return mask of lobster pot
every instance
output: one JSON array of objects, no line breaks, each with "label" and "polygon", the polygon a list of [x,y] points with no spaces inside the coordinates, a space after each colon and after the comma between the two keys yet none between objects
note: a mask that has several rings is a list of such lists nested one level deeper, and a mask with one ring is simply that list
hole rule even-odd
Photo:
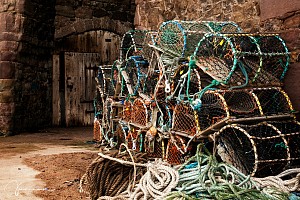
[{"label": "lobster pot", "polygon": [[110,65],[107,65],[103,66],[99,66],[98,70],[98,74],[97,77],[99,86],[103,92],[104,96],[105,95],[111,96],[114,95],[114,89],[111,80],[111,70],[112,66]]},{"label": "lobster pot", "polygon": [[258,104],[255,98],[249,90],[224,90],[219,92],[224,98],[230,114],[230,116],[233,116],[237,118],[246,118],[259,116],[261,115]]},{"label": "lobster pot", "polygon": [[[206,34],[199,42],[193,54],[197,61],[197,65],[206,73],[218,81],[231,87],[243,87],[249,85],[258,87],[267,86],[280,86],[285,73],[286,73],[289,59],[287,50],[282,40],[277,36],[272,35],[246,34],[234,33],[236,34]],[[271,48],[266,49],[273,41],[278,49]]]},{"label": "lobster pot", "polygon": [[242,31],[242,30],[236,23],[228,21],[226,22],[221,22],[207,21],[206,23],[211,27],[214,32],[223,33],[241,33]]},{"label": "lobster pot", "polygon": [[124,102],[123,111],[123,116],[122,118],[123,120],[128,122],[131,121],[132,113],[132,104],[129,100],[125,100]]},{"label": "lobster pot", "polygon": [[203,37],[205,33],[212,32],[212,29],[205,23],[194,21],[170,21],[162,23],[160,27],[157,36],[156,45],[161,48],[166,52],[177,57],[183,57],[191,55],[199,40]]},{"label": "lobster pot", "polygon": [[128,135],[129,129],[125,123],[121,122],[119,122],[116,127],[116,130],[114,132],[114,139],[117,143],[117,147],[118,147],[123,143],[127,143],[127,140],[126,139]]},{"label": "lobster pot", "polygon": [[[172,95],[177,96],[186,96],[187,91],[189,95],[193,95],[201,90],[201,82],[199,72],[195,69],[191,69],[190,74],[190,79],[188,76],[189,71],[189,67],[186,63],[182,63],[175,71],[172,77],[171,91],[175,94]],[[189,88],[188,86],[189,83]]]},{"label": "lobster pot", "polygon": [[142,152],[144,147],[143,145],[144,137],[145,134],[137,129],[133,128],[131,128],[128,133],[127,137],[126,138],[126,143],[128,146],[128,148],[133,150],[134,151],[138,151]]},{"label": "lobster pot", "polygon": [[173,121],[172,128],[174,131],[178,131],[183,132],[188,135],[195,135],[196,133],[196,125],[194,111],[190,105],[182,102],[178,104],[175,107],[173,114]]},{"label": "lobster pot", "polygon": [[275,122],[270,122],[270,124],[271,124],[277,128],[286,139],[288,143],[288,146],[290,150],[290,165],[287,167],[291,168],[300,167],[300,145],[299,147],[300,141],[300,126],[299,122],[295,121],[277,121]]},{"label": "lobster pot", "polygon": [[227,162],[233,165],[245,174],[250,174],[251,176],[264,177],[272,175],[276,175],[283,171],[285,167],[289,164],[290,156],[290,150],[286,139],[274,126],[264,123],[246,126],[244,125],[228,125],[222,128],[217,134],[218,152],[223,161]]},{"label": "lobster pot", "polygon": [[143,54],[144,59],[148,60],[150,63],[150,60],[152,60],[155,54],[155,52],[153,48],[153,47],[150,46],[155,45],[155,41],[157,34],[157,32],[151,31],[147,32],[146,31],[145,38],[143,44],[142,50],[143,52],[142,56]]},{"label": "lobster pot", "polygon": [[122,72],[122,77],[126,81],[122,83],[122,87],[123,87],[127,86],[125,82],[127,82],[127,79],[132,88],[132,92],[127,88],[130,94],[133,95],[137,95],[137,92],[143,90],[143,85],[144,87],[145,81],[147,76],[149,63],[140,56],[132,56],[124,63],[124,67],[122,67],[122,71],[123,69],[126,73],[127,78],[126,76],[125,78],[123,73]]},{"label": "lobster pot", "polygon": [[240,32],[241,30],[235,23],[231,22],[223,22],[201,21],[170,21],[162,23],[159,29],[157,38],[156,45],[161,48],[168,53],[176,56],[187,57],[191,55],[194,51],[200,39],[207,33],[217,32],[221,33],[226,32]]},{"label": "lobster pot", "polygon": [[182,137],[175,135],[177,136],[171,136],[168,142],[166,150],[166,161],[171,164],[173,165],[177,165],[181,164],[185,162],[185,145],[186,141]]},{"label": "lobster pot", "polygon": [[201,98],[202,103],[200,108],[195,110],[197,116],[195,117],[197,120],[196,125],[199,126],[200,130],[203,131],[208,128],[224,120],[224,119],[229,117],[229,112],[225,100],[222,95],[217,92],[213,91],[206,91]]},{"label": "lobster pot", "polygon": [[260,103],[260,105],[262,109],[262,111],[265,116],[272,115],[286,114],[290,114],[293,112],[293,108],[290,100],[287,94],[280,88],[272,87],[274,88],[256,88],[252,91],[257,97]]},{"label": "lobster pot", "polygon": [[135,99],[132,105],[132,112],[131,121],[136,124],[143,126],[147,126],[147,125],[149,121],[149,116],[150,118],[151,113],[148,112],[147,106],[143,100],[139,98],[138,98],[136,99]]},{"label": "lobster pot", "polygon": [[124,34],[121,42],[120,53],[120,58],[121,60],[125,60],[129,58],[131,56],[138,55],[142,55],[142,49],[144,42],[146,34],[149,31],[143,30],[130,30]]},{"label": "lobster pot", "polygon": [[146,136],[144,144],[145,150],[146,154],[147,153],[149,158],[164,158],[165,152],[165,144],[164,140],[157,135],[158,136],[155,136],[154,140],[149,141]]},{"label": "lobster pot", "polygon": [[272,79],[282,81],[288,69],[289,61],[290,61],[289,52],[284,41],[277,35],[258,35],[254,36],[255,40],[260,48],[260,50],[263,66],[262,64],[261,72],[258,74],[265,74],[268,76],[272,76]]}]

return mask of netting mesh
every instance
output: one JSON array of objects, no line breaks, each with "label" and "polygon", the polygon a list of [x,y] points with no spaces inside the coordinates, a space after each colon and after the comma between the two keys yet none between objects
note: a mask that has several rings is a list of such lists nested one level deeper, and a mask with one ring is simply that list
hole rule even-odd
[{"label": "netting mesh", "polygon": [[[287,70],[289,59],[289,54],[284,42],[277,35],[264,35],[242,34],[206,34],[199,42],[193,54],[197,61],[200,68],[206,73],[213,77],[213,78],[230,86],[240,87],[248,85],[255,86],[259,86],[280,85],[283,78]],[[274,48],[265,48],[270,46],[274,46]]]},{"label": "netting mesh", "polygon": [[284,137],[274,126],[264,123],[254,125],[228,125],[221,129],[218,136],[219,148],[220,155],[225,162],[230,162],[246,174],[251,174],[252,176],[263,177],[271,175],[276,175],[282,171],[288,165],[290,158],[290,150],[287,141]]},{"label": "netting mesh", "polygon": [[250,91],[246,90],[225,90],[220,92],[224,98],[228,107],[230,114],[230,116],[233,116],[239,118],[245,117],[243,118],[258,116],[261,114],[257,103],[256,100]]},{"label": "netting mesh", "polygon": [[174,110],[173,117],[173,124],[172,126],[173,130],[180,131],[187,133],[188,135],[192,135],[196,134],[196,126],[194,114],[194,109],[193,111],[192,107],[188,104],[181,103],[176,105]]},{"label": "netting mesh", "polygon": [[125,100],[124,102],[123,111],[123,115],[122,119],[128,122],[131,121],[132,113],[132,104],[129,100]]},{"label": "netting mesh", "polygon": [[197,110],[196,110],[199,128],[202,130],[206,129],[212,125],[217,123],[224,119],[224,118],[229,117],[229,112],[224,99],[219,93],[211,91],[208,91],[203,95],[201,99],[202,103],[201,109]]},{"label": "netting mesh", "polygon": [[181,164],[185,162],[184,156],[185,142],[186,142],[182,137],[178,136],[173,136],[175,137],[171,137],[171,139],[169,139],[166,150],[166,159],[168,163],[175,165]]},{"label": "netting mesh", "polygon": [[148,61],[144,60],[141,56],[131,56],[126,62],[124,69],[128,77],[128,79],[133,90],[133,95],[136,95],[138,91],[142,91],[144,86],[148,71],[148,65],[149,67]]},{"label": "netting mesh", "polygon": [[264,115],[272,115],[285,114],[289,114],[291,113],[293,109],[291,105],[290,101],[287,95],[279,88],[254,88],[253,92],[258,98],[263,111]]},{"label": "netting mesh", "polygon": [[299,167],[300,165],[300,146],[299,148],[300,140],[300,126],[299,122],[295,121],[275,121],[269,123],[273,125],[283,134],[287,141],[289,149],[290,149],[290,156],[291,158],[290,163],[288,167]]},{"label": "netting mesh", "polygon": [[144,30],[131,30],[124,34],[124,35],[121,42],[120,53],[120,58],[121,60],[125,60],[129,58],[130,56],[141,55],[142,55],[142,50],[145,38],[145,36],[148,31]]},{"label": "netting mesh", "polygon": [[139,99],[137,99],[133,102],[132,109],[132,117],[131,119],[133,123],[139,124],[145,126],[147,125],[148,121],[148,113],[147,108],[143,100]]}]

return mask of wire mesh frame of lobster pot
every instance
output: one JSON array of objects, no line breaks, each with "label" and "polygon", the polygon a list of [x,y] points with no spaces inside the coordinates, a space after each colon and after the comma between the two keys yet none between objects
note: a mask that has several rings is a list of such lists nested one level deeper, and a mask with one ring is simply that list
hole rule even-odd
[{"label": "wire mesh frame of lobster pot", "polygon": [[125,122],[119,121],[116,127],[116,130],[114,132],[114,140],[117,144],[117,147],[121,147],[119,146],[123,143],[127,144],[127,140],[126,139],[128,135],[129,130],[128,126],[124,123]]},{"label": "wire mesh frame of lobster pot", "polygon": [[127,60],[125,65],[123,69],[126,73],[127,78],[123,76],[126,74],[122,73],[121,73],[126,82],[127,79],[132,88],[132,94],[130,95],[137,95],[138,91],[143,91],[143,87],[144,87],[148,71],[149,64],[148,61],[144,60],[143,57],[139,56],[132,56]]},{"label": "wire mesh frame of lobster pot", "polygon": [[170,135],[166,149],[166,158],[165,158],[167,162],[173,165],[177,165],[181,164],[185,162],[186,152],[186,139],[177,135]]},{"label": "wire mesh frame of lobster pot", "polygon": [[289,121],[276,121],[268,122],[277,128],[286,139],[287,141],[290,152],[290,164],[286,167],[291,168],[300,167],[300,145],[299,147],[300,141],[300,124],[298,121],[293,120]]},{"label": "wire mesh frame of lobster pot", "polygon": [[[200,107],[195,109],[195,116],[196,124],[198,127],[199,131],[204,131],[209,128],[216,124],[221,123],[228,119],[230,116],[229,110],[225,100],[223,96],[219,93],[215,91],[207,91],[200,97],[201,103]],[[195,97],[196,100],[200,98],[197,95]]]},{"label": "wire mesh frame of lobster pot", "polygon": [[212,29],[205,23],[200,22],[196,21],[169,21],[162,23],[158,31],[156,39],[156,46],[157,46],[169,54],[179,57],[183,57],[191,55],[198,41],[203,37],[205,33],[212,32]]},{"label": "wire mesh frame of lobster pot", "polygon": [[237,89],[235,90],[222,90],[218,91],[223,97],[224,98],[226,102],[226,106],[227,106],[229,111],[230,117],[241,118],[245,118],[258,117],[262,115],[261,111],[256,98],[251,91],[252,90],[246,89]]},{"label": "wire mesh frame of lobster pot", "polygon": [[148,60],[148,62],[154,58],[155,54],[155,52],[153,46],[155,46],[156,41],[155,43],[157,32],[153,31],[149,31],[145,33],[145,38],[143,42],[142,49],[142,55],[144,59]]},{"label": "wire mesh frame of lobster pot", "polygon": [[215,21],[203,21],[203,23],[207,23],[210,28],[215,32],[220,33],[239,33],[243,32],[241,28],[235,23],[230,21],[219,21],[221,22]]},{"label": "wire mesh frame of lobster pot", "polygon": [[283,171],[289,163],[290,157],[290,151],[287,140],[275,126],[265,123],[261,123],[254,125],[228,125],[222,128],[216,135],[218,153],[222,159],[224,161],[233,165],[245,174],[249,174],[256,177],[264,177],[272,175],[276,175]]},{"label": "wire mesh frame of lobster pot", "polygon": [[172,94],[171,95],[179,100],[181,100],[188,95],[193,95],[201,90],[201,82],[200,75],[197,69],[189,69],[188,63],[184,62],[183,61],[175,70],[174,68],[174,73],[172,73],[171,80],[171,90]]},{"label": "wire mesh frame of lobster pot", "polygon": [[150,121],[151,113],[150,105],[147,105],[142,99],[138,98],[136,99],[135,99],[132,105],[132,109],[131,122],[145,127],[149,125],[148,122]]},{"label": "wire mesh frame of lobster pot", "polygon": [[[282,39],[277,36],[271,35],[259,35],[247,34],[241,33],[243,34],[206,34],[199,42],[193,55],[197,61],[197,65],[206,73],[216,80],[233,88],[240,88],[248,85],[261,87],[264,86],[280,86],[287,69],[289,59],[287,49]],[[272,53],[261,47],[271,43],[270,41],[280,43],[275,45],[278,47],[278,51]],[[276,64],[270,64],[273,59],[278,61]],[[260,37],[265,39],[260,41]],[[278,55],[280,58],[280,62],[278,60]]]},{"label": "wire mesh frame of lobster pot", "polygon": [[126,143],[129,149],[131,149],[135,151],[143,152],[144,148],[144,141],[145,135],[144,131],[141,130],[135,127],[130,126],[126,139]]},{"label": "wire mesh frame of lobster pot", "polygon": [[177,131],[183,132],[184,133],[188,135],[195,135],[197,131],[197,129],[195,119],[195,114],[193,108],[189,105],[191,104],[187,103],[181,102],[175,106],[173,113],[172,130],[176,132]]},{"label": "wire mesh frame of lobster pot", "polygon": [[123,106],[123,113],[122,120],[127,121],[125,122],[130,122],[132,117],[132,111],[133,107],[132,109],[132,104],[130,100],[125,100]]},{"label": "wire mesh frame of lobster pot", "polygon": [[277,87],[272,87],[270,88],[254,88],[253,90],[253,94],[257,96],[260,105],[264,116],[277,115],[284,114],[293,115],[294,111],[292,104],[287,94],[281,88]]},{"label": "wire mesh frame of lobster pot", "polygon": [[121,60],[125,60],[127,59],[131,56],[142,55],[142,50],[146,34],[149,31],[145,30],[130,30],[124,34],[121,42],[120,53],[120,58]]}]

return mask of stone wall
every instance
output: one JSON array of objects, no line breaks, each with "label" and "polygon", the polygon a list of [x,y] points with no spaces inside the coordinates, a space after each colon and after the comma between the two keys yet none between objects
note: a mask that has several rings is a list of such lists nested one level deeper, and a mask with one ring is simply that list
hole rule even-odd
[{"label": "stone wall", "polygon": [[1,20],[0,37],[1,58],[0,65],[0,89],[1,93],[0,100],[1,107],[0,118],[0,131],[7,133],[14,131],[28,130],[46,126],[51,124],[51,53],[53,49],[55,8],[54,10],[55,0],[49,0],[45,1],[41,0],[32,1],[18,0],[4,0],[1,5],[0,20]]},{"label": "stone wall", "polygon": [[56,29],[55,34],[55,38],[57,39],[68,36],[73,34],[77,34],[86,32],[94,30],[104,30],[112,32],[121,35],[125,33],[128,30],[133,28],[133,22],[135,9],[135,5],[134,0],[67,0],[56,0],[56,14],[55,25]]}]

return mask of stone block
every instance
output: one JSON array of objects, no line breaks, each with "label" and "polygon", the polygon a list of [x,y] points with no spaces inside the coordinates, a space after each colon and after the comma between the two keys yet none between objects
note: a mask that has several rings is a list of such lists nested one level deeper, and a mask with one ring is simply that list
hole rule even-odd
[{"label": "stone block", "polygon": [[260,9],[261,17],[261,21],[263,21],[267,19],[279,17],[284,15],[289,12],[295,11],[300,9],[300,1],[298,0],[290,0],[286,1],[280,0],[261,0],[260,3]]},{"label": "stone block", "polygon": [[86,7],[80,7],[75,10],[75,17],[78,18],[87,19],[91,19],[93,16],[93,12],[91,8],[84,6]]},{"label": "stone block", "polygon": [[0,92],[2,92],[8,90],[12,90],[14,88],[15,80],[16,79],[0,79]]},{"label": "stone block", "polygon": [[17,54],[19,54],[15,51],[3,51],[3,49],[0,53],[0,60],[3,61],[11,61],[9,62],[13,61],[16,61],[17,57]]},{"label": "stone block", "polygon": [[291,28],[300,28],[300,13],[298,14],[296,14],[285,19],[284,21],[284,25],[286,29]]},{"label": "stone block", "polygon": [[74,7],[69,6],[65,6],[57,5],[55,7],[56,11],[56,15],[64,16],[66,17],[75,18],[75,12],[73,8]]},{"label": "stone block", "polygon": [[0,103],[7,103],[14,102],[14,95],[12,90],[8,90],[6,91],[0,92]]},{"label": "stone block", "polygon": [[9,79],[14,78],[15,68],[15,63],[7,61],[0,61],[0,79]]}]

